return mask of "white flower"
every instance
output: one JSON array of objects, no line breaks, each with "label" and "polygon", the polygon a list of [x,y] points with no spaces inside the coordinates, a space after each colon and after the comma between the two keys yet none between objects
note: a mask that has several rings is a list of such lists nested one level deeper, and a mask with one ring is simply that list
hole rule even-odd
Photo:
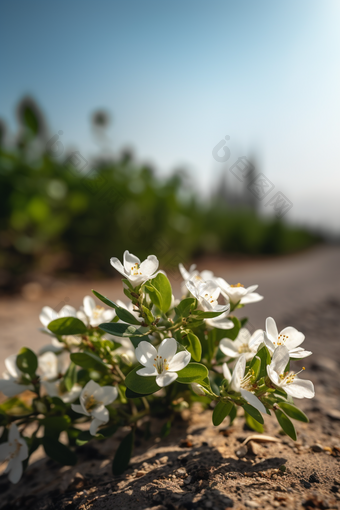
[{"label": "white flower", "polygon": [[208,311],[225,312],[229,311],[229,305],[219,305],[217,301],[221,291],[214,281],[210,280],[206,282],[199,282],[195,284],[192,280],[186,282],[186,286],[192,294],[197,300],[200,306],[204,311]]},{"label": "white flower", "polygon": [[284,390],[289,396],[297,398],[313,398],[315,394],[312,381],[299,379],[294,372],[283,372],[289,361],[290,356],[287,348],[285,345],[281,345],[275,349],[272,359],[271,364],[267,366],[267,372],[270,379],[275,386]]},{"label": "white flower", "polygon": [[179,269],[184,281],[181,287],[182,293],[184,296],[187,292],[186,282],[190,280],[194,282],[194,283],[198,283],[203,281],[212,280],[214,276],[213,272],[208,270],[204,270],[200,273],[196,268],[196,264],[192,264],[189,269],[189,271],[186,270],[182,263],[179,263]]},{"label": "white flower", "polygon": [[27,390],[34,390],[33,386],[29,384],[24,384],[24,379],[25,375],[19,369],[16,364],[17,355],[11,355],[5,359],[5,365],[8,371],[3,373],[3,379],[0,379],[0,391],[6,396],[10,398],[23,392]]},{"label": "white flower", "polygon": [[238,360],[231,376],[227,363],[225,363],[222,365],[224,378],[230,382],[229,389],[237,393],[241,393],[241,396],[251,405],[261,412],[266,414],[266,409],[260,400],[249,390],[252,386],[251,379],[252,375],[249,372],[245,377],[246,363],[246,355],[241,355]]},{"label": "white flower", "polygon": [[71,404],[71,406],[74,411],[81,414],[92,417],[92,420],[90,428],[90,432],[92,435],[96,435],[98,427],[108,422],[109,420],[109,412],[105,406],[113,402],[117,398],[118,392],[117,388],[112,386],[101,386],[92,380],[90,380],[85,386],[82,391],[79,399],[80,401],[80,405]]},{"label": "white flower", "polygon": [[63,402],[68,403],[74,402],[79,396],[83,388],[78,384],[74,384],[72,388],[69,392],[64,389],[60,379],[53,382],[43,381],[42,384],[46,390],[47,394],[51,397],[59,397]]},{"label": "white flower", "polygon": [[40,376],[42,381],[49,381],[57,378],[65,374],[65,373],[70,363],[69,353],[64,352],[61,354],[57,355],[53,352],[49,351],[38,357],[38,364]]},{"label": "white flower", "polygon": [[23,471],[22,461],[28,457],[28,447],[26,441],[21,437],[18,428],[13,422],[9,430],[8,442],[0,444],[0,463],[8,460],[8,464],[4,473],[9,473],[8,477],[11,482],[15,484],[19,481],[22,475]]},{"label": "white flower", "polygon": [[241,328],[236,339],[233,341],[229,339],[225,338],[220,341],[219,347],[222,352],[227,356],[233,358],[237,358],[244,354],[247,361],[253,358],[257,351],[259,346],[264,340],[264,334],[262,330],[257,330],[252,334],[245,328]]},{"label": "white flower", "polygon": [[186,367],[190,361],[191,357],[190,353],[186,350],[176,353],[177,347],[177,341],[173,338],[165,338],[159,346],[158,350],[150,343],[146,341],[141,341],[136,349],[136,358],[145,368],[138,369],[137,374],[143,376],[156,376],[156,383],[161,387],[167,386],[176,380],[178,376],[177,372]]},{"label": "white flower", "polygon": [[77,317],[77,312],[75,308],[69,305],[64,305],[59,312],[57,312],[49,306],[44,306],[39,316],[40,321],[43,325],[45,329],[48,333],[52,334],[47,328],[50,322],[59,318],[70,317]]},{"label": "white flower", "polygon": [[260,301],[264,298],[260,294],[253,292],[257,289],[258,285],[254,285],[247,288],[245,288],[242,284],[230,285],[222,278],[219,277],[215,279],[218,286],[220,287],[222,295],[233,305],[237,305],[239,303],[243,305]]},{"label": "white flower", "polygon": [[87,325],[94,327],[98,327],[102,323],[111,322],[115,315],[115,309],[107,309],[101,306],[96,304],[94,300],[91,296],[85,296],[83,300],[83,305],[77,313],[77,317],[81,320]]},{"label": "white flower", "polygon": [[159,265],[159,261],[155,255],[149,255],[146,260],[141,263],[139,259],[135,255],[131,254],[126,250],[123,256],[123,261],[124,265],[115,257],[111,258],[110,262],[113,267],[124,276],[124,278],[128,279],[133,286],[136,287],[150,279],[155,278],[160,271],[156,272]]},{"label": "white flower", "polygon": [[310,351],[306,351],[302,348],[298,346],[304,341],[305,337],[303,334],[292,327],[286,327],[279,333],[274,319],[270,317],[266,321],[266,325],[265,342],[267,347],[272,354],[277,347],[281,345],[285,345],[288,349],[290,358],[305,358],[313,353]]}]

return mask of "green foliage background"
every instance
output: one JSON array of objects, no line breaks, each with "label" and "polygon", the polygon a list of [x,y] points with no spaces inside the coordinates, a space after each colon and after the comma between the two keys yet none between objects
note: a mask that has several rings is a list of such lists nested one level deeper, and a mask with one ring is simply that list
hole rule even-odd
[{"label": "green foliage background", "polygon": [[166,179],[158,177],[151,168],[138,164],[128,152],[113,158],[97,157],[82,170],[65,153],[57,158],[48,152],[46,122],[36,104],[30,98],[24,98],[18,106],[18,132],[13,143],[4,143],[4,130],[1,123],[0,181],[0,285],[8,289],[15,289],[34,274],[54,274],[62,272],[85,274],[95,277],[105,274],[113,275],[108,259],[113,256],[120,256],[125,248],[142,258],[153,252],[160,258],[162,267],[171,272],[182,261],[203,255],[240,253],[252,255],[289,253],[306,248],[319,240],[317,236],[303,229],[291,227],[278,220],[265,220],[250,209],[231,208],[225,201],[216,197],[204,201],[195,194],[188,180],[179,171]]}]

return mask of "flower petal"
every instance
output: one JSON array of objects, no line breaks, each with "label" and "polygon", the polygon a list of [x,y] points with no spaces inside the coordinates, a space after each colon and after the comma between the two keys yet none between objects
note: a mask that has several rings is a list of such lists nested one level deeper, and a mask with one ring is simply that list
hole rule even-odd
[{"label": "flower petal", "polygon": [[294,348],[299,346],[304,341],[305,337],[305,335],[297,330],[293,327],[285,327],[280,333],[280,335],[284,335],[288,336],[288,338],[285,342],[285,346],[290,350]]},{"label": "flower petal", "polygon": [[285,368],[289,361],[289,352],[285,345],[283,345],[276,348],[273,354],[272,361],[270,365],[272,369],[276,371],[279,375],[283,373]]},{"label": "flower petal", "polygon": [[91,317],[93,311],[96,306],[94,299],[90,296],[85,296],[83,300],[84,309],[85,313],[88,317]]},{"label": "flower petal", "polygon": [[289,353],[291,358],[295,358],[302,359],[311,355],[312,353],[311,351],[307,351],[302,348],[298,347],[297,348],[290,350]]},{"label": "flower petal", "polygon": [[5,365],[10,375],[14,378],[20,377],[22,374],[16,364],[17,356],[18,355],[11,355],[5,359]]},{"label": "flower petal", "polygon": [[268,317],[266,320],[266,332],[269,338],[272,342],[276,342],[278,337],[278,332],[275,320],[271,317]]},{"label": "flower petal", "polygon": [[83,406],[74,404],[71,404],[71,407],[73,411],[77,413],[82,414],[89,416],[90,414],[86,411],[84,410]]},{"label": "flower petal", "polygon": [[159,261],[155,255],[149,255],[146,260],[145,260],[140,264],[140,268],[141,272],[145,275],[151,275],[157,271],[159,265]]},{"label": "flower petal", "polygon": [[131,268],[132,267],[136,264],[140,265],[140,259],[134,255],[129,253],[129,252],[127,249],[124,253],[123,258],[123,262],[125,270],[127,274],[130,274]]},{"label": "flower petal", "polygon": [[22,463],[19,459],[13,459],[11,469],[8,476],[9,480],[14,484],[15,484],[19,481],[21,477],[23,472],[23,468]]},{"label": "flower petal", "polygon": [[25,439],[21,438],[19,440],[20,446],[21,444],[20,448],[17,458],[18,456],[18,460],[21,461],[25,460],[28,456],[29,452],[27,443],[26,443]]},{"label": "flower petal", "polygon": [[195,285],[195,284],[190,280],[186,282],[186,286],[193,296],[197,299],[199,299],[199,294],[198,290]]},{"label": "flower petal", "polygon": [[231,380],[230,385],[230,389],[236,392],[240,392],[240,388],[241,382],[244,376],[246,364],[246,359],[245,355],[241,355],[238,360],[233,371]]},{"label": "flower petal", "polygon": [[220,342],[219,347],[222,352],[227,356],[234,358],[239,356],[239,353],[237,347],[237,343],[235,347],[235,342],[229,339],[223,338]]},{"label": "flower petal", "polygon": [[146,367],[139,369],[136,373],[137,375],[144,376],[156,376],[158,373],[156,367],[150,366],[151,367]]},{"label": "flower petal", "polygon": [[43,326],[47,327],[50,322],[58,318],[58,313],[50,307],[48,306],[44,306],[39,316],[40,321],[43,325]]},{"label": "flower petal", "polygon": [[266,409],[262,402],[252,393],[246,390],[242,389],[240,389],[242,397],[246,400],[246,401],[260,412],[265,414],[266,413]]},{"label": "flower petal", "polygon": [[[117,257],[112,257],[110,260],[110,264],[121,274],[126,278],[127,276],[127,274],[125,270],[124,267]],[[130,274],[130,270],[129,272],[128,274]]]},{"label": "flower petal", "polygon": [[15,396],[27,390],[33,388],[30,386],[17,384],[12,380],[0,379],[0,391],[6,396],[10,398]]},{"label": "flower petal", "polygon": [[109,404],[113,402],[117,397],[118,395],[118,391],[116,387],[112,386],[105,386],[101,387],[93,393],[93,397],[97,402],[101,402],[104,406]]},{"label": "flower petal", "polygon": [[253,285],[251,286],[246,289],[248,295],[249,294],[250,294],[254,292],[258,287],[258,285]]},{"label": "flower petal", "polygon": [[174,372],[180,371],[181,370],[187,366],[190,361],[191,357],[191,354],[187,351],[181,351],[174,355],[169,364],[169,371]]},{"label": "flower petal", "polygon": [[178,376],[179,375],[175,372],[167,372],[157,375],[156,380],[157,385],[161,387],[164,387],[170,384],[176,380]]},{"label": "flower petal", "polygon": [[264,331],[260,329],[258,329],[252,334],[250,339],[249,342],[249,347],[254,351],[256,351],[260,345],[264,342]]},{"label": "flower petal", "polygon": [[91,423],[89,431],[91,435],[95,436],[99,427],[100,426],[107,422],[102,422],[102,421],[96,418],[94,418]]},{"label": "flower petal", "polygon": [[69,305],[66,305],[62,307],[58,314],[60,318],[69,317],[76,317],[77,312],[75,308]]},{"label": "flower petal", "polygon": [[8,442],[0,444],[0,462],[2,462],[6,460],[9,456],[11,452],[11,449]]},{"label": "flower petal", "polygon": [[301,399],[302,398],[313,398],[315,395],[314,386],[312,382],[308,380],[299,379],[298,377],[295,377],[292,383],[285,385],[284,388],[287,394],[293,397]]},{"label": "flower petal", "polygon": [[224,378],[229,382],[231,381],[231,373],[227,364],[228,363],[223,363],[222,368]]},{"label": "flower petal", "polygon": [[263,296],[257,293],[250,293],[252,294],[248,294],[241,299],[240,303],[243,304],[248,304],[258,302],[262,300],[263,300]]},{"label": "flower petal", "polygon": [[106,423],[109,419],[109,412],[107,408],[103,405],[100,405],[91,411],[91,415],[95,418],[99,420],[103,423]]},{"label": "flower petal", "polygon": [[157,351],[154,346],[150,343],[146,341],[141,341],[138,345],[136,349],[135,354],[137,359],[142,365],[147,366],[153,366],[154,360],[155,359],[157,355]]},{"label": "flower petal", "polygon": [[173,338],[165,338],[161,343],[159,347],[158,348],[158,355],[167,360],[168,362],[172,359],[175,354],[177,350],[177,343],[175,339]]}]

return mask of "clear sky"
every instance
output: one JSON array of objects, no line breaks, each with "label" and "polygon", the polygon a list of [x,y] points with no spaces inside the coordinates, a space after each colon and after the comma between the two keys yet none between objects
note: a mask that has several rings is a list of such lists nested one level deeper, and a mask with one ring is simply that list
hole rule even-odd
[{"label": "clear sky", "polygon": [[137,0],[133,1],[95,0],[52,1],[13,0],[1,3],[0,27],[1,91],[0,114],[13,128],[15,105],[24,94],[29,93],[36,98],[47,115],[52,134],[62,129],[65,145],[75,144],[85,154],[92,154],[96,149],[89,127],[89,113],[103,106],[112,113],[113,122],[109,132],[114,152],[126,146],[134,147],[138,160],[152,163],[165,175],[178,166],[189,168],[199,189],[204,190],[217,183],[224,166],[213,159],[211,150],[226,135],[230,135],[231,164],[239,157],[256,153],[261,171],[295,204],[286,219],[339,229],[340,207],[340,153],[339,149],[340,105],[340,0],[223,0]]}]

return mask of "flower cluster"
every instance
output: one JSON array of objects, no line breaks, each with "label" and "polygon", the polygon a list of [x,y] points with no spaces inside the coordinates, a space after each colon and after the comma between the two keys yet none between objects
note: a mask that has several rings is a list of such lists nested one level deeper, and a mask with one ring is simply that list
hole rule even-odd
[{"label": "flower cluster", "polygon": [[[216,426],[228,417],[230,424],[239,413],[244,416],[249,426],[258,431],[262,431],[265,415],[273,412],[280,426],[292,439],[296,439],[295,427],[289,419],[308,421],[304,413],[295,406],[293,398],[311,398],[315,395],[312,382],[302,378],[290,368],[290,362],[313,354],[301,347],[306,337],[292,326],[286,327],[279,333],[274,318],[268,317],[264,328],[251,333],[247,328],[247,319],[236,317],[243,307],[264,298],[256,292],[257,284],[247,288],[239,283],[230,284],[210,271],[197,271],[194,265],[188,271],[181,263],[179,269],[183,277],[181,299],[176,299],[166,274],[159,270],[157,256],[151,255],[142,262],[134,255],[125,251],[122,264],[117,258],[111,258],[111,264],[123,277],[123,291],[129,302],[115,301],[93,291],[100,304],[91,296],[86,296],[80,309],[67,305],[58,312],[47,306],[42,309],[40,316],[43,332],[48,334],[49,343],[37,353],[26,347],[5,360],[6,369],[0,382],[0,390],[8,399],[0,407],[0,461],[6,461],[10,482],[18,483],[31,455],[41,444],[49,457],[63,464],[74,464],[76,460],[74,448],[96,438],[110,437],[121,427],[129,426],[131,430],[123,441],[130,445],[141,418],[161,412],[169,414],[169,424],[176,414],[198,399],[202,405],[213,408],[212,420]],[[130,451],[131,447],[118,449],[112,471],[118,475],[126,462],[119,458],[121,451]]]}]

